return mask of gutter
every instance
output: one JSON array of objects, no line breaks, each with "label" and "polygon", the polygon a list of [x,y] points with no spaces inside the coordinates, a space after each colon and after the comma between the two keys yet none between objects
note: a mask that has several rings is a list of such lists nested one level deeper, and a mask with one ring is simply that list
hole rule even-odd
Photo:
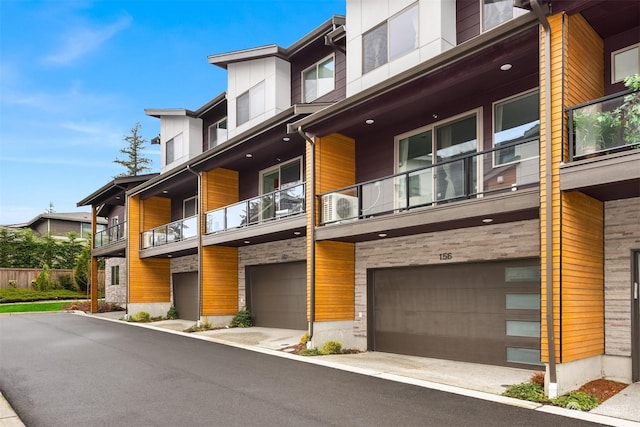
[{"label": "gutter", "polygon": [[309,262],[311,263],[310,274],[310,296],[309,294],[310,305],[309,310],[310,316],[308,324],[308,333],[309,337],[307,343],[307,348],[311,348],[314,330],[315,314],[315,274],[316,268],[315,263],[316,253],[315,249],[316,237],[315,231],[316,223],[315,176],[316,178],[315,167],[316,160],[315,157],[315,141],[310,138],[303,130],[302,127],[298,127],[297,132],[311,147],[311,157],[310,162],[311,174],[310,185],[311,189],[310,192],[311,196],[310,201],[311,220],[310,235],[311,241],[310,254],[310,258]]},{"label": "gutter", "polygon": [[550,162],[552,157],[551,136],[551,66],[550,62],[551,36],[551,29],[541,4],[541,0],[532,0],[530,4],[534,13],[544,30],[545,68],[545,121],[546,125],[545,138],[545,156],[547,160],[547,165],[545,173],[545,188],[546,215],[545,219],[546,237],[546,312],[547,334],[549,363],[548,367],[549,371],[548,396],[554,399],[558,394],[557,374],[556,363],[553,306],[553,251],[552,186],[552,170]]}]

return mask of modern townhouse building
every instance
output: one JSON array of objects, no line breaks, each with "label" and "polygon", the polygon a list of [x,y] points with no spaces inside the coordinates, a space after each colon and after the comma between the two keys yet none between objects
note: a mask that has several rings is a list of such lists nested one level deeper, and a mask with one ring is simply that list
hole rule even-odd
[{"label": "modern townhouse building", "polygon": [[127,193],[129,312],[145,310],[162,315],[175,303],[181,318],[225,322],[240,309],[247,306],[260,326],[309,330],[314,346],[335,338],[348,347],[469,362],[546,370],[547,391],[554,396],[600,376],[629,382],[640,380],[640,141],[640,95],[625,88],[623,78],[640,72],[640,1],[537,1],[487,0],[347,0],[346,18],[336,17],[287,49],[271,46],[211,56],[208,62],[228,69],[228,91],[198,110],[147,110],[147,114],[160,117],[163,173]]},{"label": "modern townhouse building", "polygon": [[[92,210],[90,215],[93,224],[105,224],[100,227],[91,227],[87,230],[92,236],[91,265],[91,283],[97,283],[98,272],[97,265],[98,258],[105,258],[105,301],[125,305],[127,300],[126,245],[127,232],[125,211],[126,199],[126,191],[139,185],[159,174],[154,173],[145,175],[117,177],[76,204],[80,206],[91,206]],[[91,287],[92,295],[92,311],[97,311],[97,287]]]}]

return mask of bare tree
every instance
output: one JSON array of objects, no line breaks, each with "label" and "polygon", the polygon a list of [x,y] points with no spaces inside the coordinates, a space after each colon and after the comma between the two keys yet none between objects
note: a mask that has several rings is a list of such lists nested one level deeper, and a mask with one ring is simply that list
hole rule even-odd
[{"label": "bare tree", "polygon": [[125,148],[120,149],[120,153],[126,155],[127,159],[122,160],[117,158],[113,161],[127,168],[127,172],[118,175],[118,177],[127,176],[136,176],[151,169],[148,165],[152,163],[150,159],[143,156],[141,152],[145,149],[146,139],[139,135],[141,124],[138,122],[131,130],[130,135],[124,137],[124,141],[128,144]]}]

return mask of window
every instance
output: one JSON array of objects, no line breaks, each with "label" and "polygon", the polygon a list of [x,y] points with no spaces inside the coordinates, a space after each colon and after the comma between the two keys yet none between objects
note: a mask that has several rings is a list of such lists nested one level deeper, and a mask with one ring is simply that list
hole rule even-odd
[{"label": "window", "polygon": [[516,17],[527,13],[526,9],[516,8],[513,7],[513,0],[482,0],[482,12],[483,20],[482,31],[486,31]]},{"label": "window", "polygon": [[237,98],[237,115],[236,122],[238,126],[247,122],[263,113],[265,109],[265,93],[264,82],[261,82],[253,87],[248,91],[244,93]]},{"label": "window", "polygon": [[213,148],[227,140],[227,117],[211,125],[208,129],[208,147],[209,149]]},{"label": "window", "polygon": [[81,237],[84,238],[88,238],[91,234],[92,228],[90,223],[81,223]]},{"label": "window", "polygon": [[316,64],[303,72],[303,102],[310,102],[333,90],[335,87],[334,78],[335,68],[333,55]]},{"label": "window", "polygon": [[121,284],[120,283],[120,277],[119,266],[116,265],[111,267],[111,284],[112,286]]},{"label": "window", "polygon": [[260,191],[263,196],[260,199],[260,204],[258,208],[258,212],[253,212],[252,217],[260,220],[264,220],[288,215],[295,212],[302,212],[304,201],[304,196],[302,192],[302,187],[296,186],[302,182],[302,157],[297,158],[260,172]]},{"label": "window", "polygon": [[411,6],[363,35],[363,72],[366,73],[388,62],[398,58],[418,48],[418,24],[419,20],[418,9],[418,3]]},{"label": "window", "polygon": [[493,146],[497,148],[501,145],[527,141],[537,141],[533,144],[524,144],[505,148],[496,152],[494,159],[494,165],[502,165],[515,161],[519,161],[538,156],[538,151],[540,131],[539,108],[539,90],[531,92],[494,104],[493,119]]},{"label": "window", "polygon": [[291,161],[263,171],[261,173],[261,180],[260,185],[262,194],[271,192],[280,189],[291,187],[302,182],[302,174],[301,158],[298,158]]},{"label": "window", "polygon": [[197,197],[191,197],[193,198],[185,199],[183,202],[183,218],[187,218],[196,215],[198,212],[198,206]]},{"label": "window", "polygon": [[628,76],[640,73],[640,44],[636,44],[614,52],[612,52],[612,83],[616,83],[621,82]]},{"label": "window", "polygon": [[[477,150],[477,126],[476,113],[446,124],[425,127],[397,137],[397,172],[408,172],[415,170],[417,172],[408,174],[409,183],[409,202],[411,206],[415,206],[458,197],[473,191],[476,185],[475,168],[476,163],[472,162],[469,178],[465,174],[465,161],[456,159]],[[399,197],[401,201],[405,200],[405,181],[401,181]],[[425,168],[434,165],[434,167],[420,171],[418,169]],[[473,188],[467,188],[470,184]]]},{"label": "window", "polygon": [[170,139],[166,144],[166,150],[165,163],[168,164],[172,163],[175,159],[174,158],[174,147],[175,143],[174,139]]}]

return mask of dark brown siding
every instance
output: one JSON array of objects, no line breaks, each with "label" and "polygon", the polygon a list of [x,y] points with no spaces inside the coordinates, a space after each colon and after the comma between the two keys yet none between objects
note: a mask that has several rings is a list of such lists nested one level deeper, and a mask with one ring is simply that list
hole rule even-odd
[{"label": "dark brown siding", "polygon": [[605,52],[604,56],[605,88],[605,94],[608,95],[625,90],[624,84],[622,82],[614,84],[611,84],[611,53],[618,50],[639,42],[640,42],[640,28],[637,27],[630,30],[612,36],[604,40],[604,48]]},{"label": "dark brown siding", "polygon": [[291,101],[292,105],[302,103],[302,72],[309,67],[332,54],[335,54],[335,89],[331,92],[313,101],[314,102],[332,102],[344,99],[346,92],[346,61],[345,56],[342,52],[335,50],[329,46],[321,45],[316,49],[307,49],[307,51],[298,55],[292,60],[291,67]]},{"label": "dark brown siding", "polygon": [[457,44],[460,44],[480,34],[480,0],[457,0],[456,7]]}]

